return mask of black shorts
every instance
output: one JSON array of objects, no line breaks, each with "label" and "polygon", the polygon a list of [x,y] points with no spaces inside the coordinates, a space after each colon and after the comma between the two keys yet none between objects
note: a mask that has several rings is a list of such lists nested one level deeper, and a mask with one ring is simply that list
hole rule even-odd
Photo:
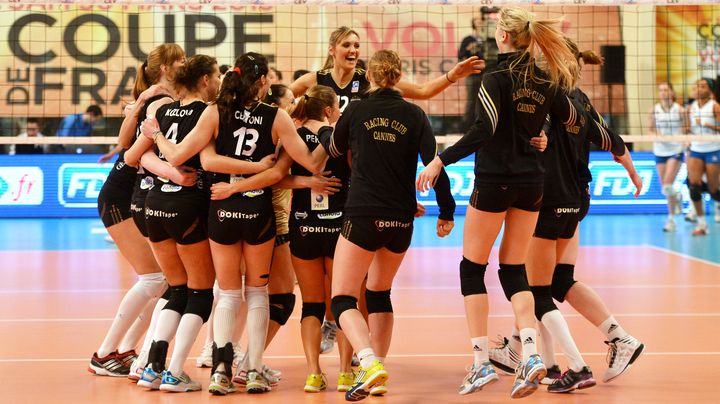
[{"label": "black shorts", "polygon": [[589,210],[590,204],[590,198],[591,200],[590,194],[589,187],[586,186],[581,192],[580,199],[580,211],[578,215],[578,221],[582,221],[587,215]]},{"label": "black shorts", "polygon": [[305,260],[311,260],[324,257],[330,258],[334,258],[335,249],[343,223],[342,219],[315,221],[310,222],[290,219],[290,250],[292,255],[297,258]]},{"label": "black shorts", "polygon": [[579,207],[543,207],[540,211],[534,233],[534,237],[551,240],[564,239],[568,239],[572,238],[578,226],[580,209]]},{"label": "black shorts", "polygon": [[132,187],[129,187],[124,184],[110,181],[106,181],[99,192],[97,205],[100,218],[106,228],[110,227],[132,217],[131,210],[131,203]]},{"label": "black shorts", "polygon": [[252,245],[262,244],[274,238],[276,234],[276,225],[274,212],[270,198],[262,197],[251,198],[235,195],[226,199],[217,201],[211,201],[208,219],[208,235],[211,240],[220,244],[229,245],[242,241]]},{"label": "black shorts", "polygon": [[172,238],[176,243],[184,245],[198,243],[208,238],[207,225],[208,200],[207,194],[199,191],[188,191],[176,193],[166,193],[156,190],[151,190],[147,196],[145,206],[145,219],[149,236],[151,242],[160,242]]},{"label": "black shorts", "polygon": [[132,196],[131,204],[130,208],[134,222],[144,237],[149,237],[145,215],[145,204],[148,192],[154,186],[154,176],[141,174],[137,176]]},{"label": "black shorts", "polygon": [[543,185],[511,185],[489,184],[476,184],[473,191],[470,201],[470,205],[474,208],[485,212],[498,213],[504,212],[511,208],[515,208],[532,212],[538,212],[542,206]]},{"label": "black shorts", "polygon": [[346,217],[343,223],[341,233],[347,240],[368,251],[376,251],[383,247],[394,253],[404,253],[409,247],[411,242],[413,229],[413,219],[404,220],[369,217]]}]

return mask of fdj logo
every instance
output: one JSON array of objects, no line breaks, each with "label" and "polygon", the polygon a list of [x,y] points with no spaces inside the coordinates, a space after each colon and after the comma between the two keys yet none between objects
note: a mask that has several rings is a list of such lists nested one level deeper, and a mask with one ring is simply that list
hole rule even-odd
[{"label": "fdj logo", "polygon": [[109,172],[112,168],[112,164],[96,165],[98,164],[78,164],[63,164],[59,170],[59,177],[58,196],[60,204],[66,207],[96,207],[98,195]]},{"label": "fdj logo", "polygon": [[[593,197],[606,198],[628,197],[632,199],[636,189],[623,167],[613,162],[598,161],[591,163],[590,168],[594,179],[591,186]],[[640,193],[640,198],[647,193],[651,185],[655,169],[653,161],[637,161],[635,164],[639,175],[643,182],[643,187]]]}]

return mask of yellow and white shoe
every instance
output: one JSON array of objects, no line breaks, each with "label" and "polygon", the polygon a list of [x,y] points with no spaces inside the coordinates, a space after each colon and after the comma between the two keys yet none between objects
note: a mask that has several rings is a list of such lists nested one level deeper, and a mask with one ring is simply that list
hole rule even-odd
[{"label": "yellow and white shoe", "polygon": [[338,377],[337,390],[339,392],[347,392],[351,388],[354,383],[355,377],[356,377],[355,373],[351,370],[350,372],[340,372]]},{"label": "yellow and white shoe", "polygon": [[369,368],[364,368],[360,365],[354,384],[345,394],[346,401],[358,401],[364,399],[369,395],[372,388],[377,385],[384,384],[389,378],[388,372],[384,369],[384,365],[376,359]]},{"label": "yellow and white shoe", "polygon": [[325,374],[309,374],[306,380],[306,383],[304,387],[304,391],[310,393],[316,393],[325,390],[327,387],[327,380]]},{"label": "yellow and white shoe", "polygon": [[382,396],[386,394],[387,394],[388,390],[387,389],[387,381],[380,384],[376,385],[370,389],[370,395],[373,396]]}]

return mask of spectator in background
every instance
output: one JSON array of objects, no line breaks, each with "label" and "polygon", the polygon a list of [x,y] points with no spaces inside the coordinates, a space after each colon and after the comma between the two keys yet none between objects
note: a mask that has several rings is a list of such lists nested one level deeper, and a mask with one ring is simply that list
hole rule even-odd
[{"label": "spectator in background", "polygon": [[[483,18],[479,17],[473,17],[471,24],[473,32],[463,39],[458,49],[458,60],[462,61],[476,55],[480,59],[484,59],[485,39],[481,35],[481,28],[483,24]],[[461,131],[466,132],[475,121],[475,110],[478,99],[478,94],[482,80],[482,73],[472,74],[466,77],[465,82],[467,93],[467,101]]]},{"label": "spectator in background", "polygon": [[[47,152],[47,145],[33,144],[20,144],[16,145],[10,145],[9,148],[8,154],[12,155],[19,154],[42,154]],[[26,127],[24,132],[19,134],[17,138],[40,138],[44,136],[40,131],[40,126],[38,120],[29,118],[26,123]]]},{"label": "spectator in background", "polygon": [[270,66],[267,78],[271,85],[274,84],[282,84],[283,78],[282,73],[275,68]]},{"label": "spectator in background", "polygon": [[293,82],[294,82],[299,78],[304,75],[310,72],[309,70],[301,69],[294,71],[293,76]]},{"label": "spectator in background", "polygon": [[[74,114],[63,117],[55,136],[62,137],[91,137],[93,126],[101,120],[103,115],[102,109],[96,105],[90,105],[84,113]],[[58,145],[56,152],[61,153],[65,153],[69,151],[64,145]],[[78,154],[82,153],[82,145],[78,145],[75,150]]]}]

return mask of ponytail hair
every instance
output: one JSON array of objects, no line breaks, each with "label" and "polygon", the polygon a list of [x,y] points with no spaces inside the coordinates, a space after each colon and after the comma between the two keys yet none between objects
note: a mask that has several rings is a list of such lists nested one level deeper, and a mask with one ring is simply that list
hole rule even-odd
[{"label": "ponytail hair", "polygon": [[324,85],[316,85],[308,90],[305,95],[301,96],[291,115],[292,118],[303,122],[309,119],[320,121],[324,119],[324,109],[327,107],[333,107],[338,100],[336,94],[332,88]]},{"label": "ponytail hair", "polygon": [[398,54],[392,50],[379,50],[373,54],[368,64],[369,71],[371,72],[373,81],[379,88],[389,88],[394,86],[401,79],[401,61]]},{"label": "ponytail hair", "polygon": [[195,55],[188,59],[184,65],[177,69],[175,79],[175,83],[183,87],[186,91],[191,92],[198,89],[198,85],[203,76],[207,75],[210,76],[214,73],[214,66],[217,65],[217,61],[215,57],[204,55]]},{"label": "ponytail hair", "polygon": [[[510,64],[509,70],[520,70],[524,80],[532,80],[538,82],[548,82],[552,86],[557,86],[568,91],[574,88],[579,72],[577,60],[566,44],[563,35],[556,27],[562,20],[558,19],[536,20],[534,15],[525,9],[514,7],[501,9],[497,26],[510,36],[511,46],[525,54]],[[538,62],[542,62],[543,68],[549,79],[538,77],[535,73],[534,69]]]},{"label": "ponytail hair", "polygon": [[269,70],[267,60],[263,55],[253,52],[248,52],[237,58],[233,68],[229,70],[222,82],[219,94],[216,103],[217,103],[221,121],[230,122],[233,116],[234,110],[245,108],[245,106],[258,101],[258,94],[263,84],[261,80],[261,76],[266,76]]},{"label": "ponytail hair", "polygon": [[[329,43],[329,47],[332,48],[334,47],[344,39],[350,35],[355,34],[359,39],[360,35],[356,31],[346,26],[341,26],[332,32],[330,36]],[[328,53],[326,60],[321,70],[325,70],[334,67],[334,59],[332,54]]]},{"label": "ponytail hair", "polygon": [[176,62],[184,58],[185,54],[182,48],[176,44],[162,44],[151,51],[138,70],[132,93],[133,98],[137,99],[141,93],[160,80],[162,71],[160,66],[165,65],[170,67]]},{"label": "ponytail hair", "polygon": [[582,60],[584,64],[599,65],[604,64],[604,57],[597,55],[593,50],[580,51],[578,46],[573,40],[568,37],[564,37],[566,43],[568,47],[575,57],[578,62]]}]

